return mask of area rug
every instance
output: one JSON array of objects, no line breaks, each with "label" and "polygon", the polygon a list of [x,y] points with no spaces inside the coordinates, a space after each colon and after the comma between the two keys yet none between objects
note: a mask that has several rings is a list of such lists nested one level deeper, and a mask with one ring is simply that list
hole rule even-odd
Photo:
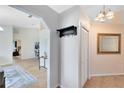
[{"label": "area rug", "polygon": [[5,78],[6,76],[5,81],[5,87],[8,88],[23,88],[28,87],[33,84],[37,82],[37,78],[32,75],[29,73],[24,69],[22,67],[18,65],[13,65],[15,66],[4,67],[3,69],[5,73]]}]

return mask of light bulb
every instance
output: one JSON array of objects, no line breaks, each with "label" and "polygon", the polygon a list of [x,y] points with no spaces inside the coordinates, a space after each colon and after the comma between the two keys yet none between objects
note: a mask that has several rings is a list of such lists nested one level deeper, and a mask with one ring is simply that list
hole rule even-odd
[{"label": "light bulb", "polygon": [[0,25],[0,31],[4,31],[4,30]]},{"label": "light bulb", "polygon": [[98,16],[98,18],[104,18],[105,17],[104,12],[100,12]]},{"label": "light bulb", "polygon": [[97,17],[96,15],[95,21],[99,21],[98,15]]},{"label": "light bulb", "polygon": [[110,10],[109,10],[106,15],[107,20],[108,19],[112,19],[114,17],[114,13]]},{"label": "light bulb", "polygon": [[103,18],[100,18],[99,21],[101,22],[103,22],[107,19]]}]

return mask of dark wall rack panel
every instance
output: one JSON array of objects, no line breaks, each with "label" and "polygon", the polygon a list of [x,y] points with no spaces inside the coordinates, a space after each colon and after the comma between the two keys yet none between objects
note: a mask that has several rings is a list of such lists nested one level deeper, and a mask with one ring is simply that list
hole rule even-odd
[{"label": "dark wall rack panel", "polygon": [[60,33],[59,34],[60,38],[64,36],[71,35],[77,35],[77,27],[75,26],[70,26],[65,28],[59,29],[56,31]]}]

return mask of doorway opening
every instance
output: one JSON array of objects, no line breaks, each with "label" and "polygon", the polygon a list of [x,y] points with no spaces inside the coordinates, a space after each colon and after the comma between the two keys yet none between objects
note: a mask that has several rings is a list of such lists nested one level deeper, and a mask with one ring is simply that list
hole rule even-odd
[{"label": "doorway opening", "polygon": [[13,43],[13,58],[15,56],[19,58],[21,57],[21,40],[14,40]]},{"label": "doorway opening", "polygon": [[[50,34],[49,30],[46,25],[44,21],[40,18],[30,14],[17,9],[10,6],[0,6],[0,10],[5,11],[2,16],[4,17],[4,21],[2,22],[2,26],[5,26],[4,29],[7,28],[7,29],[11,27],[13,29],[8,29],[12,32],[10,41],[8,40],[7,42],[11,42],[11,55],[12,62],[11,66],[6,65],[7,68],[5,69],[11,68],[11,70],[12,72],[8,73],[12,75],[12,80],[13,78],[12,82],[8,83],[9,86],[7,87],[20,87],[39,88],[45,88],[49,86],[48,83],[49,85],[49,70],[50,52]],[[16,82],[16,80],[19,81],[19,80],[22,81],[22,78],[24,82]],[[13,73],[16,73],[16,76],[11,74]],[[5,31],[4,33],[11,32],[9,31]],[[26,86],[24,86],[23,83],[26,84],[28,85]],[[17,71],[15,72],[13,72],[13,71]],[[14,14],[12,15],[9,14]],[[0,18],[2,18],[1,16]],[[9,69],[8,71],[10,71]],[[18,72],[20,73],[17,73]],[[9,80],[9,77],[8,78]]]}]

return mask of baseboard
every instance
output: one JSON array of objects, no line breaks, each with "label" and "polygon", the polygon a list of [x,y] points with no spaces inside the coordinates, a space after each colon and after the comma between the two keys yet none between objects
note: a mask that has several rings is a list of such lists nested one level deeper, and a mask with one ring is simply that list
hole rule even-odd
[{"label": "baseboard", "polygon": [[124,75],[124,73],[110,73],[106,74],[92,74],[91,77],[98,76],[107,76],[120,75]]},{"label": "baseboard", "polygon": [[62,88],[59,84],[56,88]]},{"label": "baseboard", "polygon": [[62,85],[59,86],[62,88],[70,88],[68,87],[65,86],[65,87]]},{"label": "baseboard", "polygon": [[61,88],[60,84],[59,84],[54,87],[55,88]]},{"label": "baseboard", "polygon": [[38,58],[33,57],[35,58],[26,58],[20,59],[24,61],[29,60],[33,60]]},{"label": "baseboard", "polygon": [[66,88],[61,85],[60,86],[60,87],[61,88]]}]

